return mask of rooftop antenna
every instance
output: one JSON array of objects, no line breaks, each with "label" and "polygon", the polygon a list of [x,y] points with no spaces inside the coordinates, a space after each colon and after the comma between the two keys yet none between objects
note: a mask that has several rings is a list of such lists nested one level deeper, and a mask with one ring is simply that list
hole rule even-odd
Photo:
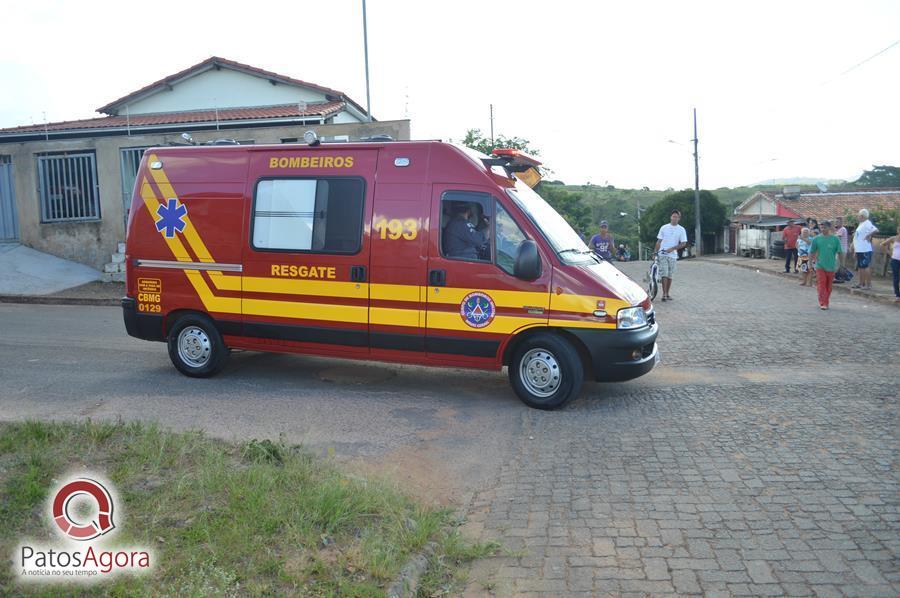
[{"label": "rooftop antenna", "polygon": [[217,132],[220,129],[219,124],[219,116],[217,104],[217,98],[214,98],[215,120],[216,118],[216,128]]},{"label": "rooftop antenna", "polygon": [[126,109],[126,122],[127,136],[131,137],[130,124],[130,113],[129,106],[127,103],[125,107]]},{"label": "rooftop antenna", "polygon": [[490,129],[491,147],[495,146],[494,145],[494,122],[493,107],[492,102],[489,106],[490,110]]},{"label": "rooftop antenna", "polygon": [[44,123],[45,140],[49,141],[49,136],[47,122],[46,111],[42,111]]},{"label": "rooftop antenna", "polygon": [[366,102],[367,122],[372,122],[370,103],[370,90],[369,77],[368,54],[367,29],[366,4],[366,0],[362,0],[363,27],[364,39],[364,53],[365,67],[366,89]]},{"label": "rooftop antenna", "polygon": [[820,193],[826,193],[828,190],[828,185],[824,182],[817,182],[816,185]]}]

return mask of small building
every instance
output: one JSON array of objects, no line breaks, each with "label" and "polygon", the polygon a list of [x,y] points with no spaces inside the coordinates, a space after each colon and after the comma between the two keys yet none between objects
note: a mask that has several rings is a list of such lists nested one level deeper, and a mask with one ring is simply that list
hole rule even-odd
[{"label": "small building", "polygon": [[754,217],[758,219],[771,216],[777,216],[799,220],[813,218],[819,221],[826,219],[833,220],[838,217],[855,216],[860,209],[877,210],[900,209],[900,189],[837,191],[809,191],[793,190],[788,188],[781,193],[766,191],[758,191],[735,208],[734,219],[746,223],[751,223]]},{"label": "small building", "polygon": [[731,239],[730,248],[737,254],[769,257],[773,252],[773,244],[780,239],[780,232],[790,219],[802,225],[808,217],[820,221],[825,220],[834,220],[838,217],[856,216],[860,209],[881,210],[900,209],[900,189],[836,191],[805,191],[795,188],[785,188],[782,193],[758,191],[736,207],[731,219]]},{"label": "small building", "polygon": [[181,134],[189,132],[195,144],[229,138],[245,144],[302,142],[303,133],[312,129],[324,140],[347,141],[382,135],[408,141],[411,127],[408,120],[374,121],[359,104],[340,91],[218,57],[213,57],[141,88],[97,109],[103,117],[0,129],[0,241],[18,241],[33,248],[102,269],[116,251],[118,242],[124,241],[127,212],[139,162],[146,148],[184,142]]}]

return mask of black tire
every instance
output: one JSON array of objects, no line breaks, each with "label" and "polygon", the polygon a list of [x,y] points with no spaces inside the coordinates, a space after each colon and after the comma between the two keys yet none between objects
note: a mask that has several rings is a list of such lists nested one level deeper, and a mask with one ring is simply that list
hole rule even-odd
[{"label": "black tire", "polygon": [[[539,409],[548,410],[560,408],[578,396],[584,380],[584,368],[578,351],[570,342],[560,336],[548,333],[540,333],[522,342],[515,350],[508,368],[510,382],[516,394],[528,406]],[[529,364],[535,368],[532,375],[538,383],[547,383],[545,394],[536,392],[535,384],[523,379],[523,375],[527,377]],[[559,376],[556,385],[552,380],[553,376]]]},{"label": "black tire", "polygon": [[[179,318],[171,328],[167,340],[169,356],[176,369],[186,376],[203,378],[212,376],[219,372],[224,366],[230,353],[217,329],[209,317],[199,314],[188,314]],[[184,343],[180,352],[179,343]]]},{"label": "black tire", "polygon": [[658,283],[654,280],[652,278],[648,285],[648,295],[651,301],[655,300],[655,298],[658,292]]}]

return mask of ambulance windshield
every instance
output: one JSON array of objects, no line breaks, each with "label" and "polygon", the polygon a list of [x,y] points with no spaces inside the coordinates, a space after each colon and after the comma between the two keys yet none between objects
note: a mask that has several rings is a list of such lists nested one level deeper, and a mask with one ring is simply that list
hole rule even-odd
[{"label": "ambulance windshield", "polygon": [[565,262],[575,264],[587,264],[596,262],[589,248],[577,233],[560,214],[553,209],[545,200],[522,181],[517,181],[514,189],[507,189],[507,192],[520,208],[527,213],[534,225],[540,229],[547,240],[556,252]]}]

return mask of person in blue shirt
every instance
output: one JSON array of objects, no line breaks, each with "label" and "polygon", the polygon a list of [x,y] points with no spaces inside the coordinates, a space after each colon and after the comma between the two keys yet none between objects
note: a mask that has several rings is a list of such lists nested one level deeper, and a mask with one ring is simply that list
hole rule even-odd
[{"label": "person in blue shirt", "polygon": [[608,261],[612,261],[612,249],[615,245],[613,237],[609,232],[608,227],[608,223],[605,219],[600,222],[600,232],[592,237],[589,244],[592,251],[597,255]]}]

